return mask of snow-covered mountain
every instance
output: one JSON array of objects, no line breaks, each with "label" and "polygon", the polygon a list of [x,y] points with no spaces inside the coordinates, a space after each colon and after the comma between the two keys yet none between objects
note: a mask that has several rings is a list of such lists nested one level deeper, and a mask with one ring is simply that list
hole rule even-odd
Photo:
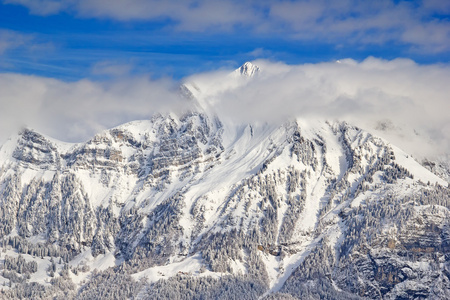
[{"label": "snow-covered mountain", "polygon": [[220,83],[190,82],[183,85],[180,92],[196,109],[182,114],[159,114],[148,120],[131,122],[100,133],[85,143],[69,144],[60,142],[29,129],[24,129],[0,147],[0,235],[1,257],[0,294],[2,298],[153,299],[338,299],[383,298],[387,299],[450,298],[450,194],[448,183],[417,162],[409,155],[388,142],[346,122],[293,119],[280,124],[271,123],[237,124],[220,119],[211,109],[220,92],[241,84],[260,72],[259,68],[248,62]]},{"label": "snow-covered mountain", "polygon": [[261,72],[259,71],[261,71],[259,67],[255,65],[250,62],[245,62],[241,67],[234,71],[234,75],[235,74],[242,76],[252,77],[255,76]]}]

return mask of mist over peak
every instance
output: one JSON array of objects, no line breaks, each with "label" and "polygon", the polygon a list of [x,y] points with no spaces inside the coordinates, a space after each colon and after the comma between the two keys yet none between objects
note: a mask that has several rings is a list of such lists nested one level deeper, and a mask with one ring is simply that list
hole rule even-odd
[{"label": "mist over peak", "polygon": [[[232,124],[243,124],[267,122],[278,124],[295,118],[337,120],[350,122],[386,139],[418,157],[437,156],[450,152],[450,121],[446,113],[449,109],[448,97],[450,88],[445,79],[450,78],[450,69],[446,64],[420,65],[408,59],[386,60],[370,57],[360,62],[350,59],[312,64],[291,65],[267,60],[257,60],[246,63],[236,70],[221,70],[196,74],[183,79],[182,83],[166,78],[156,80],[146,77],[123,78],[108,82],[99,82],[88,80],[69,82],[42,77],[12,74],[1,74],[0,79],[0,91],[2,110],[0,114],[3,129],[0,134],[4,140],[11,133],[8,128],[21,128],[24,124],[48,135],[65,141],[76,142],[86,140],[101,130],[113,127],[129,121],[150,118],[153,114],[161,112],[182,112],[188,110],[205,110]],[[186,96],[190,97],[192,101],[186,101]]]},{"label": "mist over peak", "polygon": [[420,65],[408,59],[396,59],[391,61],[370,57],[360,62],[350,59],[314,64],[292,65],[264,60],[259,60],[252,62],[261,72],[247,80],[237,80],[233,77],[226,76],[221,72],[213,72],[192,76],[191,80],[201,87],[196,97],[210,104],[220,117],[232,119],[235,123],[270,122],[281,123],[290,118],[338,120],[350,122],[385,138],[417,156],[441,155],[450,152],[449,120],[444,112],[450,108],[446,96],[450,91],[444,80],[450,76],[450,69],[444,65]]}]

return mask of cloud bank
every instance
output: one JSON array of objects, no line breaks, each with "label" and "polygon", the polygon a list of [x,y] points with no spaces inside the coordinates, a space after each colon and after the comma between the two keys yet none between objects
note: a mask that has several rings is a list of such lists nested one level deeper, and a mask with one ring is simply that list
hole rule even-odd
[{"label": "cloud bank", "polygon": [[[314,64],[292,65],[264,60],[253,61],[262,71],[254,78],[244,78],[230,74],[231,70],[223,70],[194,75],[183,80],[197,86],[200,90],[200,101],[207,102],[221,118],[236,123],[270,122],[280,124],[292,118],[315,118],[346,121],[386,138],[394,144],[419,157],[450,154],[450,119],[448,115],[450,108],[448,79],[450,75],[450,66],[441,64],[429,65],[420,65],[408,59],[383,60],[370,57],[360,63],[351,59]],[[179,83],[170,79],[153,80],[146,77],[124,77],[104,82],[86,80],[67,82],[42,77],[13,74],[0,74],[0,138],[4,139],[21,126],[26,125],[48,135],[64,141],[80,142],[89,138],[101,130],[137,119],[147,119],[154,113],[172,111],[179,112],[193,107],[192,103],[181,97],[178,90]]]},{"label": "cloud bank", "polygon": [[450,2],[435,0],[411,1],[394,1],[390,0],[368,1],[353,0],[333,1],[327,0],[271,1],[201,0],[182,1],[172,0],[164,1],[156,0],[4,0],[4,4],[17,4],[27,7],[32,14],[44,16],[66,12],[82,18],[96,18],[117,20],[123,22],[137,21],[162,22],[171,30],[193,32],[240,32],[243,28],[255,34],[281,34],[287,38],[306,41],[311,40],[318,40],[338,46],[342,43],[360,45],[378,45],[389,43],[407,45],[414,51],[429,53],[443,53],[450,50]]},{"label": "cloud bank", "polygon": [[101,130],[113,127],[129,121],[140,119],[147,119],[156,112],[165,112],[182,109],[185,102],[180,99],[173,81],[169,79],[152,80],[146,77],[132,78],[122,78],[121,80],[105,82],[95,82],[88,80],[81,80],[77,82],[64,82],[59,80],[41,77],[5,73],[0,75],[0,108],[0,142],[24,126],[30,127],[49,136],[68,142],[80,142],[88,139]]},{"label": "cloud bank", "polygon": [[[200,89],[204,91],[204,100],[212,104],[218,114],[235,122],[282,122],[292,117],[347,121],[368,130],[375,134],[386,138],[394,144],[417,156],[432,156],[450,153],[450,120],[448,112],[450,111],[450,86],[447,81],[450,76],[450,67],[446,65],[419,65],[408,59],[383,60],[370,57],[360,63],[350,59],[316,64],[290,65],[262,60],[253,62],[263,70],[259,75],[251,79],[228,77],[224,79],[214,73],[209,73],[192,76],[187,81],[196,82]],[[213,90],[208,90],[208,86],[215,86]]]}]

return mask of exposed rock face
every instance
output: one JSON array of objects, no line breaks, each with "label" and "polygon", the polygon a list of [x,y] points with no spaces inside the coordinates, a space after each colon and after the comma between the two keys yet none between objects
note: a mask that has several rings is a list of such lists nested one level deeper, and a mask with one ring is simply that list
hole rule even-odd
[{"label": "exposed rock face", "polygon": [[[381,298],[390,299],[449,298],[450,201],[448,185],[401,151],[382,140],[346,123],[292,121],[280,126],[265,125],[225,126],[214,116],[191,112],[178,117],[174,115],[158,115],[147,121],[132,122],[104,132],[81,144],[63,145],[30,130],[25,130],[0,148],[0,245],[8,255],[15,257],[20,253],[24,258],[7,259],[8,267],[0,278],[5,284],[2,297],[47,298],[63,294],[70,298],[120,297],[159,298],[233,297],[255,299],[259,297],[291,299],[318,298],[340,299]],[[123,287],[107,291],[106,284],[109,278]],[[91,273],[91,282],[80,283]],[[147,276],[149,282],[138,280]]]},{"label": "exposed rock face", "polygon": [[448,182],[450,182],[450,155],[444,155],[440,157],[439,157],[433,161],[426,159],[423,160],[422,163],[423,166],[438,176],[442,178]]},{"label": "exposed rock face", "polygon": [[55,147],[47,140],[39,134],[30,130],[26,129],[21,132],[21,137],[18,141],[17,147],[13,153],[13,157],[19,161],[23,163],[28,163],[35,167],[45,169],[58,167],[60,162],[58,153]]}]

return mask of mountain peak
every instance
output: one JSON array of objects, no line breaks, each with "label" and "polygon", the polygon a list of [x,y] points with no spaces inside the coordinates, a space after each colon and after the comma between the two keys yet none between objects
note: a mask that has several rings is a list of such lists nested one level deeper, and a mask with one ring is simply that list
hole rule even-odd
[{"label": "mountain peak", "polygon": [[245,62],[240,68],[236,69],[236,71],[235,72],[240,74],[241,75],[249,77],[252,77],[259,73],[261,71],[259,67],[255,65],[250,62]]}]

